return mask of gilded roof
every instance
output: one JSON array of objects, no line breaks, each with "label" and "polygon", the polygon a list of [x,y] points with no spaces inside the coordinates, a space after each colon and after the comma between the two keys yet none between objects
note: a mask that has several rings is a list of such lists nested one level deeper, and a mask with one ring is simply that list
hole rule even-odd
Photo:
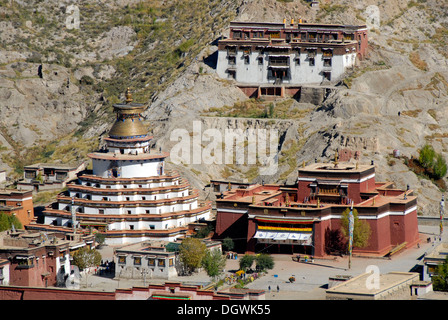
[{"label": "gilded roof", "polygon": [[117,114],[117,119],[110,131],[109,134],[110,137],[131,137],[142,136],[147,135],[148,131],[143,124],[141,120],[141,114],[147,107],[143,104],[133,102],[132,96],[129,87],[126,92],[126,104],[114,104],[114,110]]}]

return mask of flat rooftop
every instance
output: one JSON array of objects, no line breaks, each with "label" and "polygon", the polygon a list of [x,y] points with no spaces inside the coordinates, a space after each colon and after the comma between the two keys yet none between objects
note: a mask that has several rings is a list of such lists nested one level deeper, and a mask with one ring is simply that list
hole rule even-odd
[{"label": "flat rooftop", "polygon": [[372,273],[365,273],[344,282],[330,289],[326,290],[327,294],[355,295],[370,296],[375,296],[381,293],[410,282],[419,280],[419,273],[411,272],[392,272],[379,275],[379,284],[378,288],[373,286],[373,282],[370,277],[372,277]]},{"label": "flat rooftop", "polygon": [[435,249],[425,256],[425,260],[445,260],[448,256],[448,243],[442,243],[435,247]]},{"label": "flat rooftop", "polygon": [[360,173],[376,167],[374,165],[358,164],[358,165],[346,162],[341,162],[336,165],[333,163],[313,163],[299,168],[299,173],[300,171],[307,172],[305,171],[314,172],[323,172],[327,173],[329,172],[336,173],[334,172],[347,173]]},{"label": "flat rooftop", "polygon": [[57,169],[64,170],[74,170],[81,166],[84,163],[80,162],[82,163],[70,163],[66,164],[58,163],[37,163],[30,165],[25,166],[24,169],[46,169],[44,168],[59,170]]}]

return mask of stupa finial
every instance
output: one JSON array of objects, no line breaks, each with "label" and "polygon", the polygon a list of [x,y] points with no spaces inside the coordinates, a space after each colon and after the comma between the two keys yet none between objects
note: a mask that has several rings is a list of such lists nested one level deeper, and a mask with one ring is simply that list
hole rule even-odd
[{"label": "stupa finial", "polygon": [[133,101],[131,92],[129,87],[128,86],[126,93],[126,102],[127,104],[132,102]]}]

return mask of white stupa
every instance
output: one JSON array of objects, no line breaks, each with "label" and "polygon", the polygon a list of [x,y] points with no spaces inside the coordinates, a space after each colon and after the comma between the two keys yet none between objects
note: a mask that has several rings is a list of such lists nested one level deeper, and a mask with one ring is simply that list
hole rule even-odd
[{"label": "white stupa", "polygon": [[117,116],[116,121],[110,131],[108,137],[104,139],[107,145],[106,150],[95,152],[88,155],[92,160],[92,172],[80,173],[77,183],[68,184],[68,190],[58,196],[57,203],[44,211],[44,223],[59,226],[66,226],[76,228],[94,228],[106,235],[106,244],[122,244],[156,239],[172,241],[187,234],[188,224],[210,218],[211,214],[211,202],[202,203],[198,201],[198,192],[192,189],[189,183],[175,171],[165,170],[165,159],[170,155],[165,152],[151,150],[149,145],[152,138],[142,123],[142,112],[146,109],[145,105],[132,102],[132,98],[128,88],[126,103],[113,105]]}]

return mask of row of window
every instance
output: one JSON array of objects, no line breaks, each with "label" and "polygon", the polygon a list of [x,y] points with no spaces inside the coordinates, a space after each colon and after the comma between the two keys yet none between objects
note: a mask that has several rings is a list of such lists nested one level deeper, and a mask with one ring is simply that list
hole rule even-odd
[{"label": "row of window", "polygon": [[[289,63],[288,58],[275,58],[271,57],[269,61],[269,65],[272,66],[289,66]],[[324,59],[323,57],[323,66],[326,67],[331,67],[332,65],[332,59],[330,58],[325,57]],[[231,65],[236,65],[236,57],[234,56],[228,56],[228,64]],[[308,61],[310,66],[315,66],[315,58],[313,57],[308,57]],[[244,56],[243,55],[244,63],[246,64],[250,64],[250,58],[248,55]],[[263,65],[264,63],[264,58],[262,57],[257,57],[258,65]],[[294,59],[296,65],[300,65],[301,61],[299,57]]]},{"label": "row of window", "polygon": [[[338,40],[339,36],[338,33],[325,34],[321,34],[316,32],[289,32],[284,34],[284,39],[288,41],[288,42],[294,39],[306,41],[324,42],[327,41]],[[253,38],[265,38],[265,32],[261,30],[252,31],[252,32],[246,31],[233,31],[233,35],[232,39],[241,40],[246,40],[251,39],[251,33]],[[266,33],[267,36],[268,37],[276,39],[280,39],[282,37],[280,31],[273,31]],[[352,33],[348,33],[343,35],[344,40],[354,40],[356,36]]]},{"label": "row of window", "polygon": [[[147,258],[147,266],[152,267],[156,266],[156,262],[158,267],[165,267],[166,265],[166,259],[156,258]],[[143,257],[133,257],[133,265],[136,266],[142,266],[143,261]],[[118,259],[118,263],[121,264],[126,264],[126,261],[127,257],[125,256],[119,256]],[[174,258],[169,258],[168,261],[168,266],[173,268],[174,264]]]}]

